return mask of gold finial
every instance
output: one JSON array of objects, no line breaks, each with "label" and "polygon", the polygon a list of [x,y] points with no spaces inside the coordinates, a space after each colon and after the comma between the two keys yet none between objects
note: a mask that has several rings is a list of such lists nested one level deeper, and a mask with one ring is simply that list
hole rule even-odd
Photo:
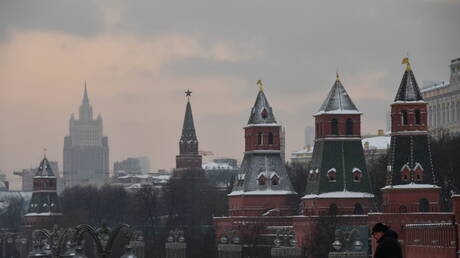
[{"label": "gold finial", "polygon": [[340,81],[340,77],[337,69],[336,74],[336,81]]},{"label": "gold finial", "polygon": [[411,70],[411,66],[409,60],[408,56],[407,58],[406,56],[404,59],[403,57],[401,64],[406,64],[406,71],[410,71]]},{"label": "gold finial", "polygon": [[263,91],[263,85],[262,80],[258,80],[257,83],[258,86],[259,84],[259,91]]}]

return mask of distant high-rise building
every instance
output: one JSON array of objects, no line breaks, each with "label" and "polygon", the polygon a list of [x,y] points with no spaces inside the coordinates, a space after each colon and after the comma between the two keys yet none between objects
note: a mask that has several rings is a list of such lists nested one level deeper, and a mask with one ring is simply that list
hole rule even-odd
[{"label": "distant high-rise building", "polygon": [[109,174],[109,156],[108,137],[103,135],[103,125],[101,115],[98,115],[97,119],[93,119],[93,111],[90,105],[85,82],[85,86],[83,100],[79,110],[79,120],[75,119],[72,113],[69,123],[69,135],[64,137],[64,149],[63,153],[64,169],[64,175],[66,187],[70,187],[83,184],[91,184],[100,185],[106,182]]},{"label": "distant high-rise building", "polygon": [[421,91],[423,98],[428,104],[428,129],[435,134],[445,130],[451,133],[460,133],[460,58],[451,60],[450,71],[451,73],[449,83],[439,82],[441,83],[432,83],[423,88]]},{"label": "distant high-rise building", "polygon": [[149,161],[147,157],[136,158],[132,158],[130,157],[124,160],[114,162],[114,164],[113,173],[117,175],[117,174],[121,173],[132,174],[147,174],[149,169],[149,165],[148,168],[145,163],[148,163]]},{"label": "distant high-rise building", "polygon": [[305,133],[304,146],[302,147],[306,147],[310,146],[310,147],[314,145],[315,137],[315,128],[312,126],[306,126],[305,129]]}]

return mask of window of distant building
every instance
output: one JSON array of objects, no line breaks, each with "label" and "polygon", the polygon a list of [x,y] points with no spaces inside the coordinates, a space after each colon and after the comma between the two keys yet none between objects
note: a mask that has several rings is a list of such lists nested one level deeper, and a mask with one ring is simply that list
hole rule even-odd
[{"label": "window of distant building", "polygon": [[269,132],[268,137],[268,144],[272,145],[274,141],[273,133],[271,132]]},{"label": "window of distant building", "polygon": [[335,168],[330,168],[332,169],[328,170],[327,175],[329,182],[336,182],[336,179],[337,173]]},{"label": "window of distant building", "polygon": [[421,117],[420,110],[416,109],[418,110],[415,110],[415,123],[416,125],[420,125],[421,123]]},{"label": "window of distant building", "polygon": [[332,215],[337,215],[338,213],[338,208],[337,204],[333,203],[329,206],[329,214]]},{"label": "window of distant building", "polygon": [[414,169],[414,174],[415,180],[421,182],[419,181],[423,181],[423,169],[420,163],[416,163],[416,165]]},{"label": "window of distant building", "polygon": [[265,119],[267,118],[268,114],[267,110],[264,108],[261,113],[262,118]]},{"label": "window of distant building", "polygon": [[353,182],[360,182],[362,177],[362,171],[360,169],[356,168],[355,168],[352,170]]},{"label": "window of distant building", "polygon": [[360,203],[356,203],[355,205],[353,214],[364,214],[364,211],[362,205]]},{"label": "window of distant building", "polygon": [[278,175],[275,173],[273,173],[271,177],[271,181],[272,185],[279,185],[279,180],[280,180]]},{"label": "window of distant building", "polygon": [[401,124],[404,125],[408,125],[408,114],[406,110],[403,110],[401,113]]},{"label": "window of distant building", "polygon": [[258,145],[262,145],[263,143],[263,136],[264,136],[262,132],[259,132],[258,135]]},{"label": "window of distant building", "polygon": [[346,135],[353,135],[353,120],[350,118],[349,117],[346,121]]},{"label": "window of distant building", "polygon": [[338,127],[338,123],[337,119],[333,118],[331,121],[331,134],[334,135],[338,135],[339,133]]},{"label": "window of distant building", "polygon": [[407,213],[407,207],[403,205],[401,207],[400,205],[399,212],[402,213]]},{"label": "window of distant building", "polygon": [[419,205],[419,211],[422,212],[428,212],[429,210],[429,202],[426,198],[422,198],[421,200],[420,198]]},{"label": "window of distant building", "polygon": [[262,174],[260,174],[257,179],[259,185],[264,186],[262,185],[266,185],[266,177]]},{"label": "window of distant building", "polygon": [[401,180],[404,181],[410,181],[410,169],[406,163],[402,168],[401,171]]}]

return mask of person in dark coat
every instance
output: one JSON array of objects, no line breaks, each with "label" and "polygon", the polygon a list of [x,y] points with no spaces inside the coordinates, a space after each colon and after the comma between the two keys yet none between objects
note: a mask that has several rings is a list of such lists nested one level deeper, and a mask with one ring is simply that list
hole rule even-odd
[{"label": "person in dark coat", "polygon": [[402,258],[402,250],[400,245],[398,241],[398,234],[392,230],[386,225],[382,223],[378,223],[373,226],[372,233],[373,237],[377,242],[377,246],[375,251],[374,258]]}]

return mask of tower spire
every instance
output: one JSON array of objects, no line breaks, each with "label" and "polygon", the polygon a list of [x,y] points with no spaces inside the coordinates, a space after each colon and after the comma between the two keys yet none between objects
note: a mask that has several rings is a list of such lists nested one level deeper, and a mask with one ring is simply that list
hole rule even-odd
[{"label": "tower spire", "polygon": [[257,82],[257,84],[259,87],[259,91],[263,91],[263,84],[262,80],[259,79]]},{"label": "tower spire", "polygon": [[90,104],[89,103],[89,100],[87,90],[87,86],[86,81],[85,79],[84,88],[83,103],[87,104],[86,103]]}]

